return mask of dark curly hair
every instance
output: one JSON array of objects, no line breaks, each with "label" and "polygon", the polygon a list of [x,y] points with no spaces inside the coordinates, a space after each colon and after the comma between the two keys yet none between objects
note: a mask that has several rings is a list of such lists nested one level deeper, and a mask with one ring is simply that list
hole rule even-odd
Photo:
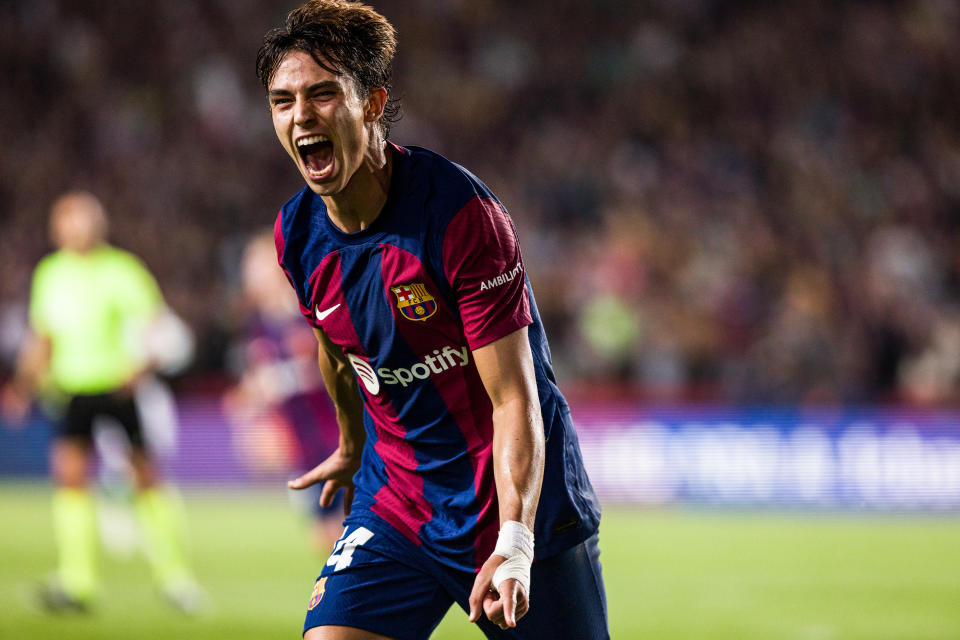
[{"label": "dark curly hair", "polygon": [[392,97],[392,62],[396,49],[396,31],[386,18],[364,3],[346,0],[311,0],[306,4],[292,11],[287,16],[284,27],[272,29],[266,34],[257,55],[257,75],[266,90],[284,57],[291,51],[307,52],[321,67],[337,75],[345,73],[354,80],[361,96],[366,97],[374,88],[386,89],[388,99],[383,115],[378,123],[385,138],[389,135],[390,125],[401,117],[399,100]]}]

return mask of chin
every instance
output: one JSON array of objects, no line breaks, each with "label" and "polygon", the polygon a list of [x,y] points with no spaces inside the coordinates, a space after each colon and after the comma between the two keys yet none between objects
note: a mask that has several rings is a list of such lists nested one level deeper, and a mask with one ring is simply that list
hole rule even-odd
[{"label": "chin", "polygon": [[337,184],[333,182],[317,182],[307,178],[306,183],[310,190],[318,195],[325,196],[331,196],[338,193],[343,189],[339,189]]}]

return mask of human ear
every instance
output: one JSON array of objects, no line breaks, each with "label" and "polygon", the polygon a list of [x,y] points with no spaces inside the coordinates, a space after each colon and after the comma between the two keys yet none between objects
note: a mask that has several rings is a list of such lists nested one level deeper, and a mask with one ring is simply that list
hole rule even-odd
[{"label": "human ear", "polygon": [[369,122],[374,122],[380,119],[383,113],[387,99],[387,93],[385,89],[381,88],[375,88],[370,91],[365,102],[364,115],[364,119]]}]

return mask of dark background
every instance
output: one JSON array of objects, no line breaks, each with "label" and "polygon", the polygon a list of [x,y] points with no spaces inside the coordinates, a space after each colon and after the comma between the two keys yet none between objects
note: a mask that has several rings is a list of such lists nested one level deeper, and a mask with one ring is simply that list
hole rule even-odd
[{"label": "dark background", "polygon": [[[738,402],[890,402],[938,405],[955,403],[960,365],[960,131],[957,124],[960,53],[958,5],[944,1],[865,3],[683,1],[627,2],[416,1],[373,3],[400,31],[394,83],[405,113],[391,136],[396,143],[428,146],[477,173],[497,194],[514,216],[562,384],[574,394],[583,388],[642,398]],[[49,248],[45,224],[50,203],[66,189],[87,188],[102,197],[112,217],[112,242],[142,256],[161,284],[169,303],[195,330],[199,348],[192,367],[173,382],[178,389],[222,388],[232,376],[229,350],[238,332],[238,259],[249,234],[271,225],[279,205],[301,187],[301,179],[275,139],[253,60],[264,31],[280,24],[293,3],[240,0],[147,3],[50,0],[0,3],[0,358],[7,373],[23,335],[30,271]]]}]

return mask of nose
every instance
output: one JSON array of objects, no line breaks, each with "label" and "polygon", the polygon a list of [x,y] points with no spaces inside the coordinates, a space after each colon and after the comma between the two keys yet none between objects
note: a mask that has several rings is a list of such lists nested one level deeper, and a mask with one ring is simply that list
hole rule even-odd
[{"label": "nose", "polygon": [[294,123],[300,127],[307,128],[316,122],[316,114],[313,107],[312,101],[297,95],[294,105]]}]

